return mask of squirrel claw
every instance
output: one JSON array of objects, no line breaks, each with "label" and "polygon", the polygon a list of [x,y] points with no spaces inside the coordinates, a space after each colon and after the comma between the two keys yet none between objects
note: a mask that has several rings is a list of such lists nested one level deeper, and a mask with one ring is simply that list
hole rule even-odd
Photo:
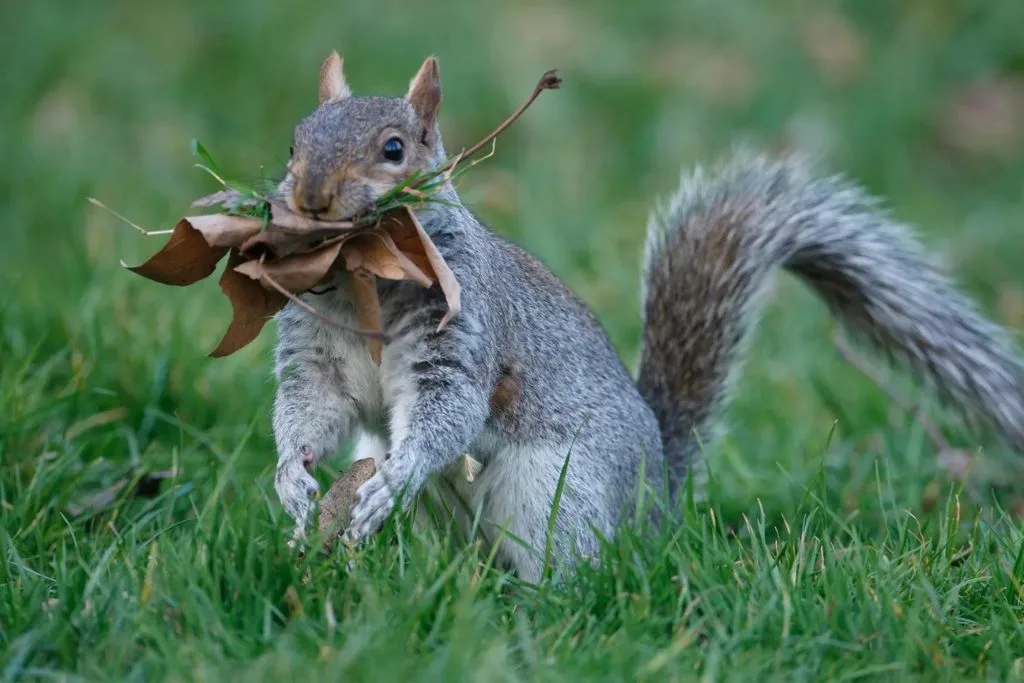
[{"label": "squirrel claw", "polygon": [[345,540],[349,543],[360,543],[379,530],[395,505],[395,496],[382,472],[378,472],[359,488],[357,492],[357,501],[352,511],[351,520],[345,534]]}]

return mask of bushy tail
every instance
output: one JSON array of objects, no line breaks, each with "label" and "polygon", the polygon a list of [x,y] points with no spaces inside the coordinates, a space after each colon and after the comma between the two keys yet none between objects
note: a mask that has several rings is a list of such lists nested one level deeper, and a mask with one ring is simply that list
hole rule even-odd
[{"label": "bushy tail", "polygon": [[932,382],[943,397],[996,426],[1015,449],[1024,452],[1024,367],[1004,330],[981,317],[974,306],[926,261],[925,255],[906,227],[893,223],[868,195],[839,178],[812,179],[801,162],[792,158],[777,162],[742,156],[708,177],[699,170],[685,179],[673,200],[651,218],[646,255],[645,330],[638,385],[661,424],[666,455],[674,481],[680,481],[701,445],[712,440],[744,350],[745,341],[760,312],[767,283],[776,269],[783,266],[811,286],[852,334],[905,363]]}]

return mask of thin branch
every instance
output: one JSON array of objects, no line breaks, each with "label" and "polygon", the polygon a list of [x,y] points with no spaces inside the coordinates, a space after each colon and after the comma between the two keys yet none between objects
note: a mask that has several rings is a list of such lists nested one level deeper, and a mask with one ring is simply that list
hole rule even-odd
[{"label": "thin branch", "polygon": [[174,229],[166,230],[157,230],[153,231],[143,228],[107,206],[98,200],[92,197],[86,199],[92,204],[108,212],[146,236],[166,235],[172,233]]},{"label": "thin branch", "polygon": [[[439,171],[429,179],[433,179],[440,176],[444,176],[446,182],[450,182],[455,168],[465,156],[465,150],[462,150]],[[425,184],[426,180],[418,184],[420,185]]]},{"label": "thin branch", "polygon": [[325,323],[333,326],[365,337],[377,339],[385,343],[389,343],[389,337],[382,332],[365,330],[360,330],[344,324],[319,312],[313,307],[282,286],[264,270],[260,278],[281,294],[311,315]]},{"label": "thin branch", "polygon": [[471,160],[468,165],[464,166],[456,173],[456,166],[464,157],[460,154],[451,164],[449,169],[442,174],[445,176],[445,182],[450,182],[459,177],[464,173],[479,164],[493,157],[496,153],[496,148],[497,140],[496,138],[491,141],[491,151],[485,155],[476,159]]},{"label": "thin branch", "polygon": [[472,156],[503,132],[522,115],[540,94],[543,90],[558,89],[562,81],[557,75],[556,70],[549,70],[542,75],[531,94],[519,108],[493,131],[487,136],[473,146],[459,154],[456,158],[444,166],[439,172],[445,173],[463,158],[467,158]]}]

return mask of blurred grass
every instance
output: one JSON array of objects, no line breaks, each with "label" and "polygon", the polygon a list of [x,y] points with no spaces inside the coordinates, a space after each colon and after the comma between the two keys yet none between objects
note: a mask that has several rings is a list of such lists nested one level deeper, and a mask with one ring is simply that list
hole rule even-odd
[{"label": "blurred grass", "polygon": [[[761,327],[729,418],[734,429],[711,458],[710,506],[696,509],[678,539],[625,537],[609,549],[602,567],[567,589],[535,595],[482,570],[471,549],[451,556],[437,540],[384,535],[351,576],[339,559],[295,561],[282,545],[287,525],[272,494],[270,332],[231,359],[207,360],[229,314],[213,283],[199,291],[172,291],[129,276],[117,263],[142,259],[155,246],[84,202],[93,195],[149,226],[168,226],[211,182],[192,166],[188,140],[199,137],[224,167],[251,175],[283,165],[293,124],[314,105],[317,67],[331,48],[343,52],[349,81],[359,93],[400,93],[426,54],[439,55],[445,90],[442,125],[450,150],[476,141],[515,106],[545,69],[558,66],[566,84],[540,100],[499,142],[498,155],[463,178],[462,195],[494,228],[539,255],[593,305],[629,364],[639,339],[638,268],[646,215],[653,202],[673,190],[680,168],[715,160],[739,140],[769,149],[801,145],[887,200],[897,218],[913,225],[990,315],[1017,330],[1024,328],[1024,41],[1024,4],[1016,0],[637,2],[274,3],[267,0],[163,3],[65,2],[6,3],[0,43],[0,195],[6,220],[0,260],[0,513],[5,563],[0,576],[0,665],[4,681],[73,672],[90,679],[275,678],[286,675],[440,679],[710,678],[879,676],[1002,679],[1022,669],[1020,525],[994,510],[976,525],[952,520],[951,483],[917,428],[831,349],[831,324],[816,301],[785,277]],[[177,472],[152,500],[122,494],[84,519],[70,516],[68,505],[115,482],[170,468]],[[1000,468],[1008,455],[984,441],[990,452],[977,479],[981,494],[1017,506],[1023,486]],[[979,446],[951,417],[942,423],[960,446]],[[827,571],[811,572],[800,556],[829,558]],[[296,588],[304,617],[284,598]],[[327,626],[326,604],[336,611],[337,628]]]}]

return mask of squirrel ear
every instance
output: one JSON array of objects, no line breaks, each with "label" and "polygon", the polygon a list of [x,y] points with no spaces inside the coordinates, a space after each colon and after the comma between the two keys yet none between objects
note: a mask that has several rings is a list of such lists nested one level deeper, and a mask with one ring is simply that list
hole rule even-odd
[{"label": "squirrel ear", "polygon": [[338,101],[350,96],[351,92],[346,82],[343,72],[343,61],[337,51],[332,51],[320,68],[319,87],[319,103],[322,104],[327,101]]},{"label": "squirrel ear", "polygon": [[431,56],[424,61],[416,75],[411,81],[406,98],[427,129],[431,129],[436,121],[442,95],[442,90],[437,59]]}]

